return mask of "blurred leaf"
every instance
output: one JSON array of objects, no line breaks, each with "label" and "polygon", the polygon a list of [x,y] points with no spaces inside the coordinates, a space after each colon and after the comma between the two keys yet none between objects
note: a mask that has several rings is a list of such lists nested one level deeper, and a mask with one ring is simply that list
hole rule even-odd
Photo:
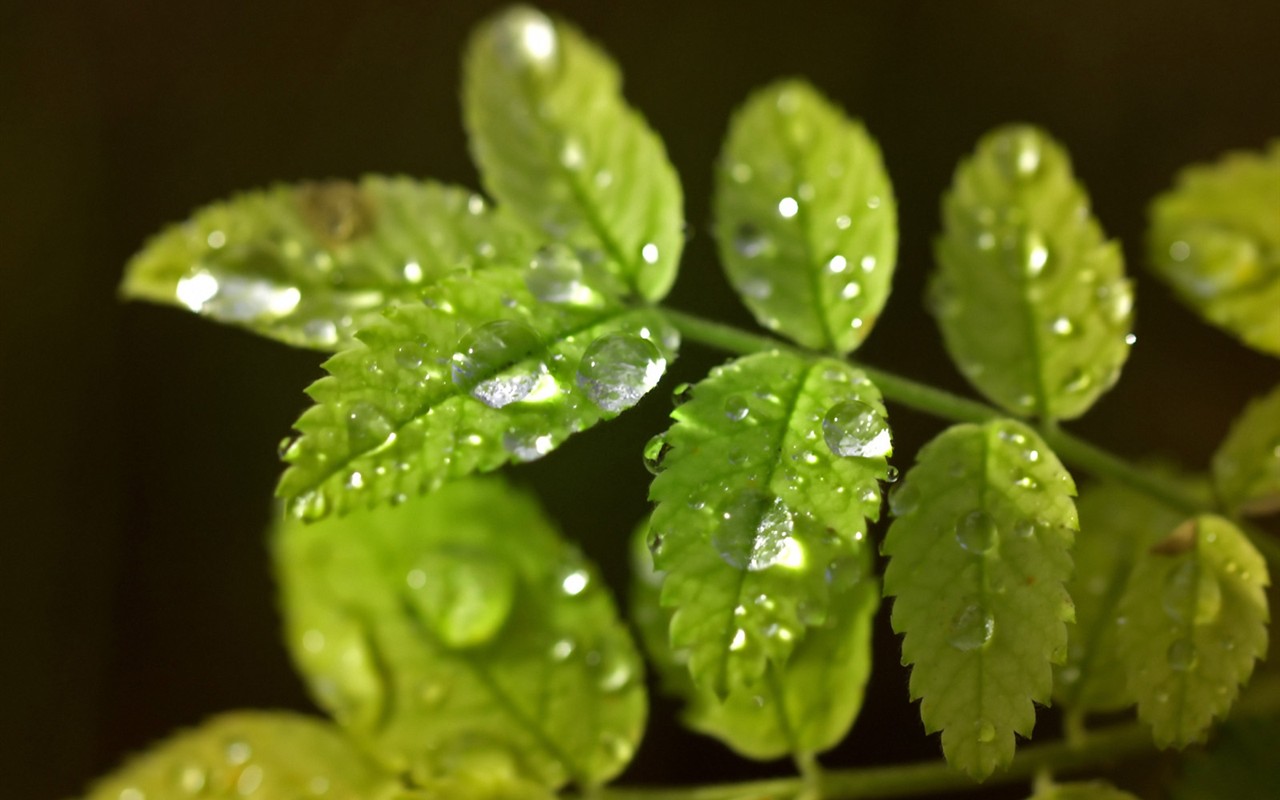
[{"label": "blurred leaf", "polygon": [[1014,413],[1066,420],[1082,415],[1116,381],[1129,350],[1133,299],[1118,243],[1106,240],[1080,184],[1076,181],[1066,152],[1046,134],[1028,126],[1008,126],[986,135],[972,157],[959,164],[952,188],[943,201],[944,232],[935,245],[939,269],[932,286],[933,304],[949,353],[972,384],[995,403]]},{"label": "blurred leaf", "polygon": [[282,586],[288,646],[314,697],[391,769],[421,782],[464,774],[525,776],[555,789],[569,780],[592,786],[613,777],[628,763],[642,732],[647,707],[641,662],[596,572],[558,535],[531,497],[492,477],[454,483],[396,509],[382,509],[316,523],[282,522],[275,534],[276,564]]},{"label": "blurred leaf", "polygon": [[828,622],[832,594],[843,582],[856,582],[863,572],[858,552],[865,547],[866,520],[878,517],[881,497],[877,479],[886,477],[890,434],[879,392],[861,372],[842,362],[775,351],[748,356],[717,368],[692,389],[693,398],[673,411],[674,424],[664,436],[668,449],[649,493],[656,504],[651,527],[655,567],[665,573],[660,602],[671,611],[670,642],[676,652],[688,650],[688,667],[696,685],[722,697],[764,685],[770,666],[783,667],[809,628]]},{"label": "blurred leaf", "polygon": [[665,297],[675,278],[683,242],[683,199],[680,183],[659,138],[621,96],[619,71],[609,58],[571,26],[523,5],[501,12],[481,26],[471,41],[464,63],[464,111],[473,154],[487,188],[499,202],[544,235],[579,247],[589,259],[603,259],[628,288],[651,301]]},{"label": "blurred leaf", "polygon": [[716,738],[744,756],[759,759],[818,753],[829,749],[843,739],[859,713],[871,667],[871,624],[879,604],[880,591],[871,569],[869,548],[858,549],[859,570],[833,595],[827,624],[811,628],[784,666],[769,665],[767,679],[754,688],[732,690],[723,700],[710,690],[695,688],[688,670],[687,659],[672,652],[668,636],[671,614],[658,604],[663,576],[653,570],[653,560],[647,546],[648,523],[644,524],[633,538],[633,565],[632,618],[668,692],[687,703],[682,718],[691,729]]},{"label": "blurred leaf", "polygon": [[331,722],[287,712],[242,711],[218,715],[196,728],[173,735],[96,783],[86,800],[161,800],[174,797],[239,798],[251,796],[257,800],[285,800],[322,795],[333,800],[373,800],[398,796],[398,781],[357,750]]},{"label": "blurred leaf", "polygon": [[366,176],[358,184],[339,180],[285,185],[239,195],[200,209],[188,221],[167,227],[130,261],[120,290],[124,296],[187,308],[221,322],[237,325],[292,345],[333,351],[349,344],[355,331],[372,323],[388,305],[417,298],[422,288],[457,270],[482,267],[492,263],[527,264],[531,249],[517,225],[489,209],[478,195],[455,187],[404,178]]},{"label": "blurred leaf", "polygon": [[1140,800],[1136,796],[1118,789],[1104,781],[1092,781],[1061,784],[1053,784],[1035,792],[1029,800]]},{"label": "blurred leaf", "polygon": [[1137,700],[1139,718],[1151,725],[1157,747],[1181,746],[1203,739],[1214,718],[1224,716],[1267,646],[1268,609],[1264,589],[1269,583],[1265,561],[1239,529],[1223,518],[1207,515],[1189,520],[1137,560],[1119,607],[1124,621],[1119,634],[1120,655],[1127,669],[1129,691]]},{"label": "blurred leaf", "polygon": [[1280,719],[1269,718],[1233,719],[1224,724],[1219,737],[1206,754],[1193,755],[1186,760],[1183,778],[1174,786],[1173,797],[1177,800],[1220,800],[1224,798],[1265,798],[1273,796],[1280,783],[1280,759],[1276,759],[1276,742],[1280,740]]},{"label": "blurred leaf", "polygon": [[716,233],[722,262],[740,296],[762,325],[781,332],[809,348],[847,353],[855,349],[871,331],[889,295],[897,248],[896,201],[877,146],[860,123],[849,119],[807,83],[784,80],[755,93],[735,115],[718,165],[715,195]]},{"label": "blurred leaf", "polygon": [[1235,421],[1213,458],[1213,474],[1219,496],[1232,512],[1247,515],[1262,515],[1280,512],[1280,385],[1268,394],[1251,402]]},{"label": "blurred leaf", "polygon": [[1192,166],[1182,171],[1174,188],[1154,200],[1150,208],[1149,252],[1154,271],[1172,286],[1180,298],[1206,320],[1240,338],[1247,346],[1272,355],[1280,355],[1280,140],[1274,140],[1264,152],[1239,152],[1227,154],[1217,164]]},{"label": "blurred leaf", "polygon": [[398,306],[359,336],[360,344],[334,356],[324,365],[330,374],[307,389],[315,404],[295,423],[302,436],[284,449],[284,459],[291,465],[279,484],[278,494],[288,500],[292,513],[309,519],[398,501],[436,488],[444,481],[544,456],[573,434],[632,406],[659,381],[679,339],[658,310],[628,308],[609,301],[586,305],[540,302],[525,285],[531,273],[510,268],[493,268],[481,272],[448,277],[426,291],[426,303]]},{"label": "blurred leaf", "polygon": [[895,598],[891,618],[894,630],[903,634],[903,664],[911,664],[910,697],[922,700],[921,715],[927,732],[942,731],[942,747],[949,763],[981,781],[1013,758],[1016,734],[1030,738],[1035,720],[1034,703],[1048,703],[1052,686],[1052,664],[1064,661],[1068,622],[1073,619],[1072,604],[1064,586],[1072,571],[1071,546],[1077,523],[1072,479],[1046,444],[1030,428],[1006,419],[981,425],[954,425],[923,448],[901,487],[889,499],[895,518],[881,548],[890,559],[884,578],[884,593]]}]

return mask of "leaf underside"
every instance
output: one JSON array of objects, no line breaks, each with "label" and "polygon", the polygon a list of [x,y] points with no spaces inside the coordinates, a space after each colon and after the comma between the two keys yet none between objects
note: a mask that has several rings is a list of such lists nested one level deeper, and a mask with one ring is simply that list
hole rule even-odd
[{"label": "leaf underside", "polygon": [[1027,427],[1008,420],[952,427],[924,447],[900,488],[891,496],[890,507],[895,517],[881,548],[890,559],[884,578],[884,595],[895,597],[891,619],[894,630],[903,634],[903,663],[913,665],[910,682],[911,698],[921,700],[921,717],[928,732],[942,731],[942,747],[949,763],[981,780],[1013,758],[1016,734],[1029,738],[1036,718],[1033,703],[1048,703],[1052,684],[1051,666],[1064,660],[1072,603],[1063,586],[1072,572],[1071,547],[1077,523],[1073,482],[1052,451]]},{"label": "leaf underside", "polygon": [[[301,434],[282,454],[290,466],[277,489],[295,515],[312,518],[395,502],[435,489],[445,481],[544,456],[573,434],[626,409],[656,384],[678,344],[678,336],[657,310],[625,307],[609,301],[585,305],[544,303],[530,294],[524,269],[495,268],[452,276],[425,291],[426,302],[393,307],[374,326],[361,332],[359,344],[332,357],[325,365],[330,374],[307,389],[316,403],[294,425]],[[605,345],[606,358],[591,358],[592,345]]]},{"label": "leaf underside", "polygon": [[715,196],[716,236],[722,263],[740,296],[761,324],[810,348],[847,353],[855,349],[871,331],[889,295],[897,248],[896,201],[877,146],[859,122],[850,120],[809,85],[798,81],[783,81],[756,92],[734,116],[717,169]]},{"label": "leaf underside", "polygon": [[478,269],[494,263],[525,264],[531,249],[525,233],[511,220],[489,208],[480,196],[458,187],[400,177],[365,176],[357,183],[339,180],[274,186],[265,190],[245,193],[200,209],[187,221],[169,226],[151,240],[128,264],[120,292],[126,297],[182,307],[224,323],[236,325],[291,345],[331,351],[349,345],[355,332],[373,322],[388,305],[416,299],[422,288],[457,270]]},{"label": "leaf underside", "polygon": [[1119,605],[1124,622],[1119,635],[1120,656],[1125,664],[1129,690],[1137,700],[1139,718],[1150,725],[1158,747],[1180,747],[1203,739],[1214,719],[1225,715],[1259,659],[1266,653],[1269,614],[1264,591],[1269,582],[1265,561],[1233,523],[1219,517],[1205,515],[1191,520],[1138,559]]},{"label": "leaf underside", "polygon": [[1156,274],[1170,284],[1182,301],[1206,320],[1232,334],[1253,349],[1280,357],[1280,211],[1280,140],[1275,140],[1262,152],[1239,152],[1228,154],[1215,164],[1193,166],[1182,171],[1174,188],[1152,201],[1148,245],[1151,264]]},{"label": "leaf underside", "polygon": [[479,28],[468,48],[464,64],[463,109],[473,155],[488,191],[505,207],[544,237],[564,241],[607,263],[625,287],[651,301],[663,298],[673,283],[683,243],[683,198],[680,183],[659,138],[621,96],[619,72],[609,57],[569,25],[525,6],[499,13]]},{"label": "leaf underside", "polygon": [[571,780],[585,786],[602,783],[627,765],[641,734],[647,709],[642,664],[599,576],[572,547],[562,541],[531,497],[494,478],[457,482],[397,509],[382,509],[311,524],[285,520],[274,533],[276,563],[282,586],[288,645],[316,700],[390,769],[425,782],[473,772],[521,775],[553,789]]},{"label": "leaf underside", "polygon": [[961,163],[942,205],[944,230],[935,247],[939,269],[931,286],[932,302],[949,353],[971,383],[993,402],[1014,414],[1066,420],[1083,414],[1116,381],[1129,350],[1133,299],[1118,243],[1108,240],[1090,210],[1087,196],[1073,175],[1067,153],[1045,133],[1027,126],[1008,126],[985,136],[972,156]]},{"label": "leaf underside", "polygon": [[[880,492],[877,480],[886,477],[889,433],[879,392],[860,371],[833,359],[812,359],[778,351],[747,356],[718,368],[692,389],[693,398],[673,411],[674,424],[664,437],[669,448],[649,495],[658,504],[651,519],[656,568],[665,574],[660,602],[672,612],[670,639],[674,651],[688,651],[688,668],[696,685],[722,696],[760,686],[770,665],[783,666],[811,627],[827,621],[834,586],[860,572],[859,551],[865,547],[866,520],[879,516]],[[866,428],[846,427],[844,445],[861,448],[862,456],[837,456],[827,443],[825,422],[835,407],[855,410]]]},{"label": "leaf underside", "polygon": [[1280,512],[1280,385],[1266,395],[1251,402],[1232,425],[1231,429],[1213,457],[1212,469],[1218,495],[1234,513],[1258,516]]},{"label": "leaf underside", "polygon": [[685,702],[682,717],[689,728],[720,740],[741,755],[759,760],[824,752],[844,738],[860,711],[872,661],[871,624],[879,604],[879,588],[871,570],[869,548],[859,551],[860,567],[832,597],[827,624],[811,627],[784,666],[770,666],[765,680],[759,686],[731,691],[723,699],[708,689],[697,689],[689,674],[686,654],[675,655],[669,643],[670,612],[660,606],[659,596],[664,576],[655,571],[647,543],[649,526],[646,520],[633,539],[632,618],[667,692]]}]

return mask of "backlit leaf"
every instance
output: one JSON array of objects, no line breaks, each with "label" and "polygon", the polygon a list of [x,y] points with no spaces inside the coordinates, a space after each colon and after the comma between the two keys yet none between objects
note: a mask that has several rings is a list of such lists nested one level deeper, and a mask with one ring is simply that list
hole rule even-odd
[{"label": "backlit leaf", "polygon": [[661,299],[673,284],[683,243],[682,189],[660,139],[621,96],[619,71],[609,58],[571,26],[522,5],[502,12],[481,26],[471,41],[464,64],[464,113],[474,156],[489,192],[544,237],[562,240],[582,250],[588,259],[603,259],[628,288],[649,300]]},{"label": "backlit leaf", "polygon": [[320,796],[334,800],[376,800],[398,796],[397,781],[350,743],[338,728],[326,721],[289,712],[240,711],[214,717],[196,728],[174,734],[96,783],[85,800],[145,800],[186,797],[269,800],[294,800],[301,797]]},{"label": "backlit leaf", "polygon": [[880,505],[879,479],[886,478],[891,437],[878,390],[858,370],[833,359],[811,359],[776,351],[744,357],[718,368],[692,389],[692,399],[673,411],[674,424],[664,436],[668,447],[649,495],[657,504],[650,527],[656,569],[665,573],[660,602],[672,612],[670,639],[675,652],[688,651],[688,666],[695,684],[722,697],[763,686],[770,669],[784,666],[809,629],[830,622],[833,595],[840,584],[862,574],[867,519],[876,519]]},{"label": "backlit leaf", "polygon": [[287,643],[316,700],[389,768],[421,782],[464,775],[522,775],[554,789],[570,780],[589,786],[610,779],[628,763],[644,727],[646,700],[641,662],[597,573],[558,535],[531,497],[494,478],[456,482],[394,510],[385,508],[311,524],[285,520],[275,533],[276,565],[282,583]]},{"label": "backlit leaf", "polygon": [[1205,515],[1187,522],[1138,559],[1119,607],[1124,620],[1119,637],[1120,652],[1128,677],[1129,692],[1137,698],[1139,718],[1150,725],[1157,746],[1182,746],[1203,739],[1214,718],[1224,716],[1267,646],[1268,609],[1264,589],[1270,583],[1265,562],[1242,532],[1224,518]]},{"label": "backlit leaf", "polygon": [[1017,734],[1029,738],[1035,722],[1034,703],[1048,703],[1052,684],[1052,665],[1064,661],[1072,605],[1064,585],[1072,572],[1071,547],[1077,524],[1073,481],[1052,451],[1031,428],[1007,420],[978,425],[954,425],[923,448],[901,487],[891,496],[890,507],[895,517],[881,548],[890,559],[884,578],[884,594],[895,597],[891,618],[894,630],[903,634],[903,664],[911,664],[910,696],[921,701],[921,717],[928,732],[942,731],[942,746],[948,762],[980,780],[1011,761]]},{"label": "backlit leaf", "polygon": [[1247,515],[1262,515],[1280,512],[1280,385],[1268,394],[1251,402],[1234,423],[1213,458],[1213,473],[1219,496],[1232,511]]},{"label": "backlit leaf", "polygon": [[1066,420],[1081,415],[1116,381],[1129,349],[1133,298],[1118,242],[1107,241],[1073,172],[1066,152],[1043,132],[1025,125],[1001,128],[981,139],[973,156],[961,163],[943,203],[944,232],[935,245],[939,269],[931,288],[933,305],[949,352],[971,383],[992,401],[1013,413]]},{"label": "backlit leaf", "polygon": [[1148,242],[1151,262],[1156,273],[1171,285],[1180,298],[1206,320],[1240,338],[1247,346],[1272,355],[1280,354],[1280,140],[1275,140],[1262,152],[1230,152],[1217,163],[1191,166],[1181,173],[1174,188],[1152,201]]},{"label": "backlit leaf", "polygon": [[624,307],[587,290],[598,303],[542,303],[528,289],[529,270],[493,268],[449,277],[425,291],[426,302],[397,306],[359,335],[360,343],[332,357],[325,365],[330,374],[307,389],[316,403],[295,423],[302,436],[284,449],[284,458],[291,465],[277,489],[294,514],[308,518],[389,503],[438,487],[443,481],[541,457],[560,445],[568,436],[630,407],[658,382],[679,341],[658,310]]},{"label": "backlit leaf", "polygon": [[688,670],[686,656],[673,653],[669,642],[670,612],[660,607],[659,598],[664,575],[653,570],[652,556],[647,547],[648,524],[638,530],[633,542],[632,616],[651,658],[658,669],[665,691],[685,701],[684,722],[692,729],[721,740],[739,754],[758,759],[825,752],[843,739],[859,713],[871,667],[871,624],[880,601],[879,587],[871,572],[869,548],[861,548],[856,556],[860,568],[850,572],[833,595],[827,624],[811,627],[784,666],[770,665],[765,679],[759,686],[735,689],[722,699],[710,690],[695,688]]},{"label": "backlit leaf", "polygon": [[761,323],[810,348],[846,353],[855,349],[870,332],[888,298],[897,250],[896,201],[877,146],[859,122],[849,119],[806,83],[786,80],[755,93],[734,117],[717,170],[715,200],[716,232],[722,263],[742,299]]},{"label": "backlit leaf", "polygon": [[390,304],[416,299],[423,287],[454,271],[496,263],[527,265],[532,248],[517,225],[488,208],[478,194],[428,181],[369,176],[356,183],[339,180],[288,185],[242,194],[200,209],[187,221],[170,226],[152,239],[128,264],[121,291],[124,296],[187,308],[218,321],[239,326],[292,345],[332,351],[348,344],[356,331],[369,325]]}]

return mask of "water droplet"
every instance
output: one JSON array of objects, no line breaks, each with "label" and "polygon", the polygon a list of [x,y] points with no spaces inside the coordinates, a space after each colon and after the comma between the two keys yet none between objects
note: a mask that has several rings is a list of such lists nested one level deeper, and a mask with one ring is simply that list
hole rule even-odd
[{"label": "water droplet", "polygon": [[392,423],[378,407],[368,402],[359,402],[347,408],[344,415],[349,448],[355,454],[367,454],[375,452],[391,444],[395,437]]},{"label": "water droplet", "polygon": [[997,164],[1008,180],[1025,181],[1034,177],[1040,168],[1042,155],[1039,137],[1033,129],[1025,127],[1017,127],[1001,133],[995,144],[995,153]]},{"label": "water droplet", "polygon": [[1029,519],[1024,519],[1017,522],[1013,528],[1013,533],[1016,537],[1023,538],[1031,538],[1036,532],[1038,524],[1035,520]]},{"label": "water droplet", "polygon": [[591,292],[582,284],[583,264],[571,248],[563,244],[557,243],[540,247],[532,259],[525,275],[525,283],[530,292],[541,301],[553,303],[583,303],[591,299]]},{"label": "water droplet", "polygon": [[747,418],[750,408],[745,399],[740,394],[733,394],[726,398],[724,405],[725,416],[731,421],[741,421]]},{"label": "water droplet", "polygon": [[225,759],[228,764],[234,766],[242,765],[248,762],[252,755],[252,749],[248,742],[240,739],[237,739],[227,743],[224,752]]},{"label": "water droplet", "polygon": [[428,348],[426,344],[417,342],[410,342],[399,345],[395,353],[395,360],[401,367],[411,370],[419,369],[423,364],[428,353]]},{"label": "water droplet", "polygon": [[558,662],[562,662],[566,660],[571,656],[575,649],[575,644],[570,638],[560,639],[553,643],[551,650],[552,659]]},{"label": "water droplet", "polygon": [[976,737],[978,742],[985,744],[990,743],[995,740],[996,730],[994,726],[991,722],[984,720],[979,720],[976,725]]},{"label": "water droplet", "polygon": [[263,778],[263,769],[258,765],[252,764],[245,767],[239,776],[236,782],[236,791],[241,797],[246,797],[254,793],[261,786]]},{"label": "water droplet", "polygon": [[654,436],[646,443],[643,453],[645,467],[651,474],[656,475],[662,471],[664,458],[671,449],[665,438],[665,434],[660,433]]},{"label": "water droplet", "polygon": [[1207,624],[1216,619],[1221,607],[1221,589],[1215,577],[1209,572],[1201,569],[1195,560],[1187,559],[1172,570],[1166,577],[1163,588],[1162,605],[1167,615],[1177,623]]},{"label": "water droplet", "polygon": [[584,569],[579,568],[571,570],[561,578],[561,588],[566,595],[573,596],[577,596],[581,594],[586,590],[590,583],[590,574]]},{"label": "water droplet", "polygon": [[833,274],[843,273],[847,269],[848,263],[844,255],[835,255],[828,261],[826,266],[828,271]]},{"label": "water droplet", "polygon": [[227,322],[258,323],[280,319],[292,313],[303,299],[299,288],[259,278],[251,278],[235,274],[219,274],[204,268],[197,268],[177,282],[175,290],[177,300],[194,312],[208,315]]},{"label": "water droplet", "polygon": [[767,299],[772,296],[774,288],[772,281],[764,275],[740,275],[735,280],[735,286],[740,293],[747,297],[759,300]]},{"label": "water droplet", "polygon": [[1074,331],[1074,327],[1070,319],[1065,316],[1059,316],[1052,321],[1051,328],[1054,333],[1061,336],[1065,336],[1069,335]]},{"label": "water droplet", "polygon": [[920,493],[914,482],[905,482],[893,488],[888,495],[890,511],[896,517],[904,516],[912,513],[919,507]]},{"label": "water droplet", "polygon": [[658,246],[654,243],[650,242],[645,244],[641,250],[641,257],[646,264],[654,265],[658,262],[660,254]]},{"label": "water droplet", "polygon": [[970,602],[950,621],[948,640],[949,644],[956,649],[965,652],[977,649],[985,645],[992,639],[995,626],[993,616],[977,602]]},{"label": "water droplet", "polygon": [[623,737],[611,734],[608,734],[601,737],[601,745],[610,758],[616,762],[621,763],[625,763],[630,760],[634,752],[634,748],[633,744]]},{"label": "water droplet", "polygon": [[728,511],[723,513],[720,526],[712,535],[712,543],[726,562],[737,568],[759,571],[775,566],[798,568],[804,565],[804,551],[799,542],[793,538],[795,520],[792,510],[779,498],[770,498],[760,492],[749,490],[741,495]]},{"label": "water droplet", "polygon": [[868,254],[862,257],[860,261],[860,267],[864,273],[868,273],[873,272],[877,264],[877,258],[873,255]]},{"label": "water droplet", "polygon": [[900,472],[897,467],[890,465],[886,468],[885,475],[883,479],[886,483],[896,483],[900,476]]},{"label": "water droplet", "polygon": [[736,230],[733,237],[733,245],[736,252],[745,258],[751,259],[761,255],[770,246],[770,239],[757,227],[749,223],[743,223]]},{"label": "water droplet", "polygon": [[537,333],[525,323],[514,320],[495,320],[472,329],[459,340],[451,360],[452,379],[457,386],[490,407],[501,408],[525,398],[534,388],[545,369],[540,362],[535,364],[521,363],[541,348],[541,341]]},{"label": "water droplet", "polygon": [[788,196],[781,199],[778,204],[778,211],[779,215],[786,219],[795,217],[799,209],[798,202],[793,198]]},{"label": "water droplet", "polygon": [[504,13],[495,26],[495,44],[502,62],[510,69],[524,71],[546,72],[555,67],[559,57],[559,45],[556,31],[550,19],[540,12],[526,6],[521,6]]},{"label": "water droplet", "polygon": [[1194,669],[1198,661],[1198,656],[1194,643],[1188,638],[1180,638],[1172,642],[1168,649],[1166,656],[1170,669],[1184,672]]},{"label": "water droplet", "polygon": [[891,433],[886,420],[874,407],[855,400],[846,400],[830,406],[822,420],[823,435],[827,445],[834,454],[844,457],[883,458],[892,453]]},{"label": "water droplet", "polygon": [[543,432],[540,428],[517,425],[504,432],[502,441],[504,449],[512,455],[517,461],[528,462],[540,459],[554,449],[554,442],[551,435]]},{"label": "water droplet", "polygon": [[838,215],[835,221],[836,227],[841,230],[846,230],[850,228],[852,224],[852,218],[848,215]]},{"label": "water droplet", "polygon": [[1068,375],[1066,380],[1063,385],[1064,391],[1074,393],[1086,391],[1092,384],[1093,380],[1089,372],[1083,369],[1075,369]]},{"label": "water droplet", "polygon": [[633,406],[658,383],[666,369],[666,361],[653,343],[635,334],[608,334],[592,342],[583,354],[578,370],[578,384],[596,406],[609,413],[618,413]]},{"label": "water droplet", "polygon": [[857,297],[861,294],[861,285],[856,281],[849,281],[842,287],[840,295],[842,299],[853,299]]},{"label": "water droplet", "polygon": [[416,562],[415,570],[423,577],[420,587],[409,586],[407,593],[412,608],[437,634],[446,646],[457,648],[473,647],[491,640],[506,621],[513,607],[516,594],[516,579],[513,569],[505,561],[477,552],[441,549],[427,553]]},{"label": "water droplet", "polygon": [[606,665],[601,666],[598,685],[601,690],[607,693],[617,692],[629,685],[633,675],[632,667],[626,658],[615,654]]},{"label": "water droplet", "polygon": [[969,552],[977,554],[984,554],[990,551],[995,546],[998,539],[998,530],[994,519],[986,512],[982,510],[975,510],[964,515],[957,521],[955,531],[956,538],[961,547]]}]

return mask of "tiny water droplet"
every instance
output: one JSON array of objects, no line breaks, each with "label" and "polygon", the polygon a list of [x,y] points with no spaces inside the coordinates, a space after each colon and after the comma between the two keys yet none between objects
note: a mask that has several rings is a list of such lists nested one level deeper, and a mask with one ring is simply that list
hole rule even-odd
[{"label": "tiny water droplet", "polygon": [[1007,179],[1020,182],[1034,178],[1041,165],[1042,154],[1038,135],[1033,129],[1025,127],[1017,127],[1001,133],[995,144],[996,163]]},{"label": "tiny water droplet", "polygon": [[764,253],[771,243],[769,238],[757,227],[749,223],[742,223],[736,230],[733,237],[733,246],[736,252],[745,258],[752,259]]},{"label": "tiny water droplet", "polygon": [[828,271],[833,274],[843,273],[847,268],[848,262],[845,256],[841,255],[835,255],[828,261],[826,266]]},{"label": "tiny water droplet", "polygon": [[553,303],[580,303],[590,299],[590,292],[582,283],[584,265],[572,249],[560,242],[540,247],[533,257],[525,274],[525,283],[530,292],[541,301]]},{"label": "tiny water droplet", "polygon": [[585,569],[577,568],[570,571],[561,578],[561,588],[566,595],[575,597],[582,594],[588,587],[590,583],[590,575]]},{"label": "tiny water droplet", "polygon": [[794,217],[798,214],[799,206],[795,198],[788,196],[781,199],[777,206],[779,215],[785,219],[789,219]]},{"label": "tiny water droplet", "polygon": [[1074,325],[1068,317],[1064,316],[1059,316],[1052,321],[1051,326],[1053,332],[1060,336],[1069,336],[1074,330]]},{"label": "tiny water droplet", "polygon": [[427,344],[416,342],[403,343],[396,349],[395,358],[397,364],[406,369],[413,370],[419,369],[423,364],[428,352]]},{"label": "tiny water droplet", "polygon": [[1167,661],[1171,669],[1184,672],[1194,669],[1198,661],[1198,655],[1194,644],[1189,638],[1180,638],[1171,643],[1167,652]]},{"label": "tiny water droplet", "polygon": [[887,421],[874,407],[855,400],[846,400],[835,404],[826,411],[821,423],[825,442],[833,453],[842,457],[883,458],[892,453],[891,433]]},{"label": "tiny water droplet", "polygon": [[882,479],[887,483],[895,483],[899,480],[900,472],[897,467],[890,465],[886,468],[885,477]]},{"label": "tiny water droplet", "polygon": [[575,644],[570,638],[560,639],[553,643],[551,650],[552,659],[558,662],[563,662],[571,656],[575,649]]},{"label": "tiny water droplet", "polygon": [[521,363],[541,348],[541,341],[537,333],[525,323],[514,320],[495,320],[472,329],[459,340],[451,360],[451,371],[453,382],[473,397],[491,407],[500,408],[523,399],[529,395],[545,370],[541,363]]},{"label": "tiny water droplet", "polygon": [[666,369],[666,360],[651,341],[633,334],[608,334],[592,342],[583,354],[578,370],[578,384],[597,407],[609,413],[618,413],[633,406],[658,383]]},{"label": "tiny water droplet", "polygon": [[954,648],[963,652],[975,650],[985,645],[992,639],[995,626],[993,616],[977,602],[971,602],[953,617],[949,626],[948,642]]},{"label": "tiny water droplet", "polygon": [[494,33],[498,55],[507,68],[518,71],[547,72],[554,68],[559,58],[559,45],[556,31],[550,19],[540,12],[526,6],[520,6],[506,12],[496,23]]},{"label": "tiny water droplet", "polygon": [[647,264],[652,265],[657,263],[660,256],[660,252],[656,243],[650,242],[644,245],[641,249],[641,258]]},{"label": "tiny water droplet", "polygon": [[541,458],[554,449],[554,442],[552,436],[533,426],[516,425],[504,432],[502,441],[504,449],[520,462],[530,462]]},{"label": "tiny water droplet", "polygon": [[955,531],[956,538],[960,546],[967,551],[976,554],[984,554],[992,550],[998,539],[998,531],[994,519],[986,512],[982,510],[975,510],[964,515],[957,521]]},{"label": "tiny water droplet", "polygon": [[177,782],[180,790],[189,795],[196,795],[204,790],[208,781],[208,773],[205,768],[198,764],[193,763],[185,765],[179,770]]}]

